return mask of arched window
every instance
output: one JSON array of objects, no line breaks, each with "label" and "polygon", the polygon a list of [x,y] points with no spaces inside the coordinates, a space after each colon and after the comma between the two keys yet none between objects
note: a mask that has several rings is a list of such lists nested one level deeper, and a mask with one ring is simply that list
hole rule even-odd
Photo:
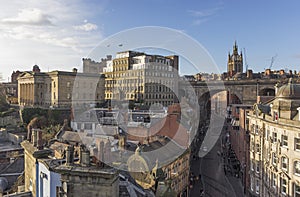
[{"label": "arched window", "polygon": [[300,176],[300,161],[295,161],[294,164],[294,173],[299,176]]}]

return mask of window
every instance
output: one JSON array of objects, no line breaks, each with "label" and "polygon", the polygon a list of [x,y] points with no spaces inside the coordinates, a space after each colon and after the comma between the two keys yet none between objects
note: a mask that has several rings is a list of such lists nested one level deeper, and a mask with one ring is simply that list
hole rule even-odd
[{"label": "window", "polygon": [[295,150],[300,151],[300,138],[296,138],[294,139],[295,145]]},{"label": "window", "polygon": [[287,180],[282,178],[281,179],[281,193],[285,195],[287,194]]},{"label": "window", "polygon": [[267,170],[265,173],[265,177],[263,178],[265,178],[265,182],[266,182],[268,186],[269,182],[269,178]]},{"label": "window", "polygon": [[254,151],[255,149],[255,145],[253,137],[251,140],[251,151],[255,152]]},{"label": "window", "polygon": [[255,125],[255,134],[258,134],[258,125]]},{"label": "window", "polygon": [[294,164],[294,173],[299,176],[300,176],[300,161],[295,161]]},{"label": "window", "polygon": [[276,153],[272,153],[272,162],[275,166],[277,163],[277,157]]},{"label": "window", "polygon": [[67,82],[67,87],[70,88],[70,82]]},{"label": "window", "polygon": [[250,168],[253,172],[254,170],[254,162],[252,160],[250,163]]},{"label": "window", "polygon": [[278,133],[274,132],[272,134],[273,141],[274,143],[277,142],[277,134]]},{"label": "window", "polygon": [[92,130],[92,124],[90,123],[85,123],[84,125],[84,129],[88,130]]},{"label": "window", "polygon": [[269,129],[267,128],[265,132],[265,138],[268,142],[269,138]]},{"label": "window", "polygon": [[281,166],[283,170],[287,171],[288,169],[288,158],[283,156],[281,159],[281,163],[282,165]]},{"label": "window", "polygon": [[260,163],[258,161],[256,164],[256,172],[259,173],[260,171]]},{"label": "window", "polygon": [[254,178],[252,177],[251,176],[250,187],[253,192],[254,188],[253,186],[254,184]]},{"label": "window", "polygon": [[259,180],[256,180],[256,193],[259,194]]},{"label": "window", "polygon": [[276,183],[277,181],[277,177],[275,173],[272,173],[272,185],[275,189],[277,187]]},{"label": "window", "polygon": [[295,184],[294,185],[294,197],[300,197],[300,186]]},{"label": "window", "polygon": [[259,153],[260,151],[260,145],[258,144],[256,144],[256,153]]},{"label": "window", "polygon": [[29,186],[29,190],[32,191],[33,191],[33,183],[31,178],[30,177]]},{"label": "window", "polygon": [[287,147],[288,145],[288,136],[284,135],[282,135],[282,146],[283,146]]}]

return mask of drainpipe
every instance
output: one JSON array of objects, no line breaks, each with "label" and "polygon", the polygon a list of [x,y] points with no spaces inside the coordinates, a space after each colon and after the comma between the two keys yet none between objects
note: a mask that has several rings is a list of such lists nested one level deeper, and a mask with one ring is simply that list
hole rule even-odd
[{"label": "drainpipe", "polygon": [[36,178],[35,183],[36,181],[36,189],[35,187],[36,192],[34,193],[36,193],[36,197],[39,197],[39,180],[40,182],[39,177],[39,172],[38,174],[39,170],[39,167],[38,160],[37,158],[35,163],[36,169]]}]

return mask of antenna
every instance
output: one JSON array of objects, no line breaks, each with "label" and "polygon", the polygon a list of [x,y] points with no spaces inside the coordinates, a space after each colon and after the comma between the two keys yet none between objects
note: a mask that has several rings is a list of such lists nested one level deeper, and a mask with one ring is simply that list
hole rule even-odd
[{"label": "antenna", "polygon": [[270,70],[272,67],[274,62],[276,57],[277,57],[277,54],[271,58],[271,62],[269,68]]},{"label": "antenna", "polygon": [[246,74],[248,70],[248,67],[246,55],[246,50],[247,49],[243,48],[244,52],[244,56],[246,68]]}]

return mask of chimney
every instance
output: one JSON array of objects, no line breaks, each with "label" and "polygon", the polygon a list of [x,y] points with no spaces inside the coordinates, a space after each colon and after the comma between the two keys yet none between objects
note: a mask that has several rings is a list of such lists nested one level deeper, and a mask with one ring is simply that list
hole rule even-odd
[{"label": "chimney", "polygon": [[90,166],[90,151],[88,149],[84,148],[85,149],[80,149],[81,153],[81,166],[85,166],[86,167]]},{"label": "chimney", "polygon": [[73,164],[74,160],[74,146],[72,145],[68,145],[70,146],[67,146],[65,150],[66,152],[66,165],[68,165],[68,166]]},{"label": "chimney", "polygon": [[42,130],[38,130],[37,133],[37,146],[38,150],[42,150],[43,148],[43,143],[42,134]]},{"label": "chimney", "polygon": [[32,135],[31,140],[33,141],[31,141],[34,147],[35,146],[36,148],[37,144],[37,129],[32,129]]},{"label": "chimney", "polygon": [[77,73],[78,69],[77,68],[73,68],[72,71],[73,73]]},{"label": "chimney", "polygon": [[30,124],[27,128],[27,140],[30,142],[32,142],[32,127]]},{"label": "chimney", "polygon": [[274,87],[275,87],[275,97],[277,93],[279,88],[279,84],[277,82]]},{"label": "chimney", "polygon": [[247,73],[247,78],[252,79],[253,77],[253,71],[252,70],[248,70]]},{"label": "chimney", "polygon": [[104,162],[104,143],[102,140],[99,145],[98,153],[98,157],[99,161]]}]

